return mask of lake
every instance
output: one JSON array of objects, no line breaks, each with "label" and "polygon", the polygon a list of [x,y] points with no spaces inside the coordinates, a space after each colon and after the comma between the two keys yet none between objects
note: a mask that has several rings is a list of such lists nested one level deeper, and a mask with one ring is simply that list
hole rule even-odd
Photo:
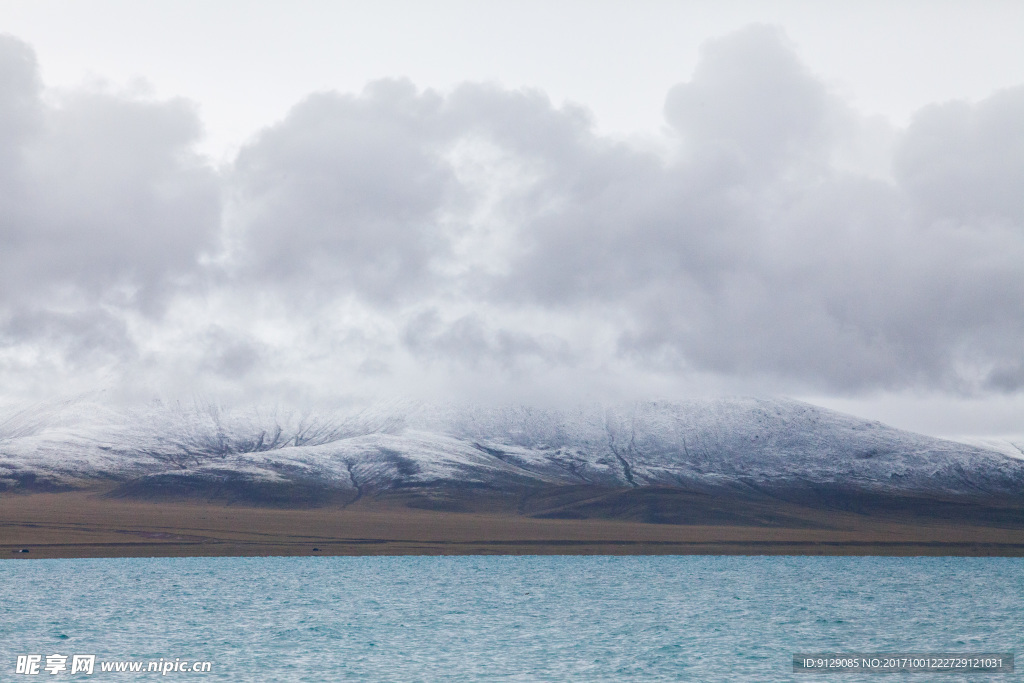
[{"label": "lake", "polygon": [[[34,680],[17,674],[18,658],[36,655],[40,679],[48,662],[69,680],[129,679],[130,675],[102,672],[100,666],[137,662],[171,667],[209,661],[209,673],[169,670],[166,680],[297,681],[363,680],[402,681],[798,680],[879,681],[877,675],[792,673],[795,652],[1024,652],[1024,560],[1011,558],[781,557],[638,556],[627,557],[453,556],[447,557],[189,558],[49,560],[0,560],[0,680]],[[943,674],[940,680],[1015,680],[1016,674]],[[93,675],[71,672],[74,655],[95,655]]]}]

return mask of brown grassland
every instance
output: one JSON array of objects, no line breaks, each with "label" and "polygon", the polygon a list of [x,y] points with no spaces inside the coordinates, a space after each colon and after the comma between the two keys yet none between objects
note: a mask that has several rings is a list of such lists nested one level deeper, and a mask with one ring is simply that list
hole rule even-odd
[{"label": "brown grassland", "polygon": [[511,512],[417,510],[394,502],[362,501],[347,507],[330,506],[307,509],[285,509],[193,501],[142,502],[105,497],[95,490],[57,493],[0,493],[0,558],[233,556],[541,554],[893,555],[1024,556],[1024,529],[1019,525],[1002,526],[914,519],[878,518],[847,512],[793,507],[786,511],[789,519],[801,520],[798,524],[765,526],[720,523],[657,524],[613,519],[541,519]]}]

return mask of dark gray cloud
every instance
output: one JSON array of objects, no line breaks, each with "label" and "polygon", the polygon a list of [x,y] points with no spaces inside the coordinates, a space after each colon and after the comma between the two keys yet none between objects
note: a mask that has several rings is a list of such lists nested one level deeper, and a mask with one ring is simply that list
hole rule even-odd
[{"label": "dark gray cloud", "polygon": [[[11,38],[0,42],[0,168],[4,222],[0,228],[0,306],[8,367],[32,368],[27,350],[46,347],[89,357],[56,338],[74,338],[140,370],[157,386],[163,369],[179,378],[191,369],[246,392],[310,387],[321,393],[403,388],[451,377],[455,386],[511,380],[524,387],[618,373],[620,387],[666,376],[680,387],[712,378],[779,391],[854,394],[873,391],[1020,392],[1024,381],[1024,86],[979,101],[938,104],[921,110],[904,131],[859,116],[802,64],[781,30],[756,25],[707,44],[692,78],[669,89],[664,109],[669,137],[660,151],[600,135],[583,108],[553,105],[541,92],[467,83],[444,95],[395,80],[375,82],[358,95],[323,93],[311,96],[245,146],[232,166],[216,174],[190,151],[201,129],[190,105],[89,90],[45,99],[30,50]],[[865,130],[874,132],[871,168],[850,161],[849,151],[864,146]]]}]

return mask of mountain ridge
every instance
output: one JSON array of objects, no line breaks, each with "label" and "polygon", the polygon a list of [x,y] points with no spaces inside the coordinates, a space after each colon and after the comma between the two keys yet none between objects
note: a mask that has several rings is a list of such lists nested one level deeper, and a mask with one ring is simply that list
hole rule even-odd
[{"label": "mountain ridge", "polygon": [[[106,486],[110,495],[138,498],[201,498],[276,506],[345,505],[369,499],[394,499],[412,506],[458,509],[505,505],[527,514],[613,515],[616,507],[664,507],[673,520],[701,501],[708,510],[733,499],[770,507],[772,500],[821,507],[863,507],[873,500],[884,508],[979,505],[1012,512],[1024,506],[1024,461],[997,447],[963,443],[913,433],[790,399],[721,398],[680,401],[645,401],[608,406],[593,403],[562,410],[515,406],[474,406],[399,401],[346,412],[304,413],[282,409],[228,410],[209,403],[151,405],[127,409],[82,400],[10,411],[0,419],[0,491],[61,490]],[[529,500],[552,502],[546,509],[531,509]]]}]

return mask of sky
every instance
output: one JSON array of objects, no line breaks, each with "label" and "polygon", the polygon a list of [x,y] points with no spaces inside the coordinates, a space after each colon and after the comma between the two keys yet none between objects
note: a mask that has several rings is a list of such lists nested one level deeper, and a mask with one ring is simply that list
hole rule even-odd
[{"label": "sky", "polygon": [[200,395],[227,402],[343,403],[397,395],[540,404],[729,395],[788,395],[934,435],[1024,434],[1024,53],[1024,5],[1014,2],[787,2],[244,3],[0,1],[0,400],[17,402],[101,391],[120,401]]}]

